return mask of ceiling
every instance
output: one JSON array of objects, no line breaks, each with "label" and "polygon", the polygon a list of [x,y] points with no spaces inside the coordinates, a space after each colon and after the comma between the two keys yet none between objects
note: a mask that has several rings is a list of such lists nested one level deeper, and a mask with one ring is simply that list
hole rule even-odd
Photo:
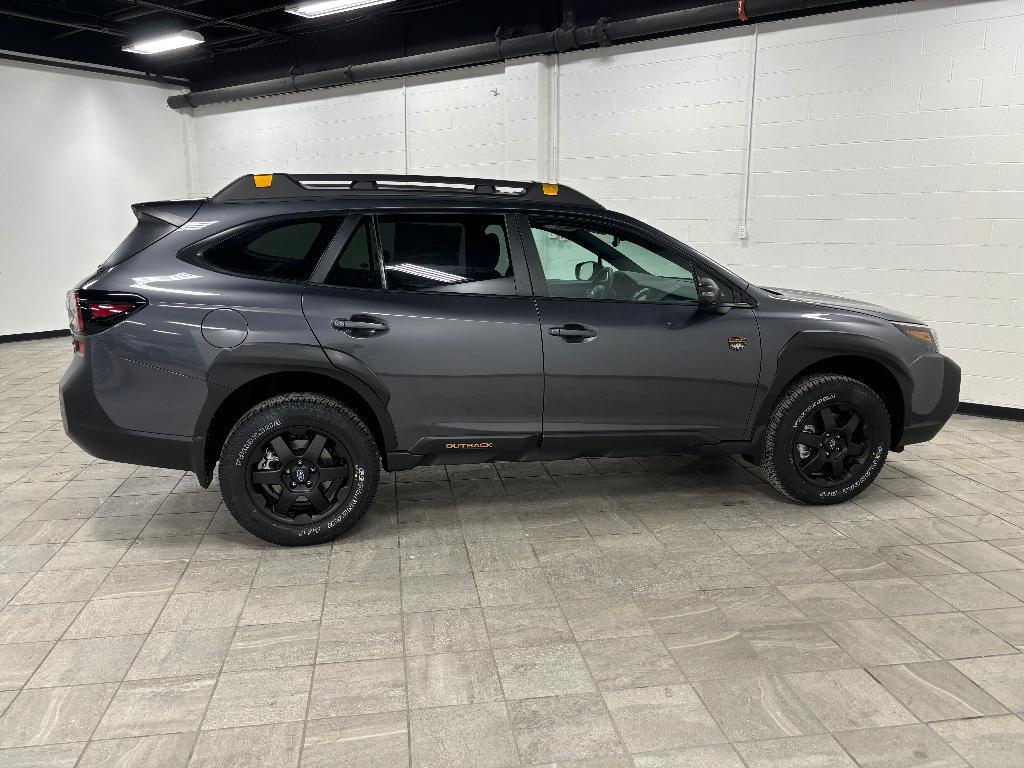
[{"label": "ceiling", "polygon": [[[493,40],[500,27],[503,35],[517,36],[554,29],[568,20],[586,26],[605,16],[614,20],[707,4],[708,0],[527,0],[398,0],[376,8],[308,20],[285,12],[286,2],[245,3],[227,0],[0,0],[0,50],[148,72],[163,77],[188,79],[194,91],[318,71]],[[181,30],[197,30],[207,39],[205,45],[153,56],[124,53],[120,47],[134,41]]]}]

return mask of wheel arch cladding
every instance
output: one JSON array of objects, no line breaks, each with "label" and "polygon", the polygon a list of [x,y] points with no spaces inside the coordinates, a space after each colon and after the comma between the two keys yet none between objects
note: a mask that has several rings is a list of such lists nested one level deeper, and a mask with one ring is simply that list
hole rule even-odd
[{"label": "wheel arch cladding", "polygon": [[325,395],[337,400],[355,412],[366,425],[376,441],[379,452],[384,455],[387,450],[393,450],[395,440],[393,427],[383,405],[373,406],[365,392],[358,391],[355,386],[327,373],[304,371],[277,371],[254,377],[234,389],[221,401],[210,419],[206,432],[204,472],[209,477],[227,437],[232,428],[245,413],[263,401],[279,395],[304,392]]},{"label": "wheel arch cladding", "polygon": [[885,341],[859,334],[824,332],[802,332],[793,337],[780,353],[774,379],[767,394],[759,408],[755,425],[758,430],[763,430],[777,401],[793,381],[807,375],[830,373],[844,375],[862,382],[878,393],[889,411],[892,431],[891,446],[897,446],[901,442],[913,387],[913,380],[906,364]]}]

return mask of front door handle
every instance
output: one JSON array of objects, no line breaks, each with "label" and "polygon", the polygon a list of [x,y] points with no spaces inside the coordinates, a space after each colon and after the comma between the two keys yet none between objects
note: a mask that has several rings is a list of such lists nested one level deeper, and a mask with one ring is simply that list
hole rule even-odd
[{"label": "front door handle", "polygon": [[342,331],[354,336],[370,336],[388,331],[390,326],[387,322],[371,315],[354,315],[349,318],[336,318],[331,323],[333,330]]},{"label": "front door handle", "polygon": [[569,343],[578,343],[587,341],[597,336],[598,332],[594,329],[584,325],[575,323],[569,323],[559,327],[553,327],[548,330],[549,335],[556,336]]}]

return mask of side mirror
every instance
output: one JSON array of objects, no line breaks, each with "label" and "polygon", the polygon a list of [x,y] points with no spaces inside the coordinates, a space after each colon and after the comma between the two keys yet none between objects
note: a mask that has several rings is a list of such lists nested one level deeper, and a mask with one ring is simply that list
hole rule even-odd
[{"label": "side mirror", "polygon": [[698,304],[703,308],[712,308],[721,303],[722,297],[722,292],[720,286],[713,279],[706,277],[700,277],[698,280]]},{"label": "side mirror", "polygon": [[597,262],[591,261],[586,261],[575,264],[575,275],[577,280],[584,281],[592,281],[598,270]]},{"label": "side mirror", "polygon": [[715,280],[707,277],[700,277],[698,280],[698,307],[703,311],[716,314],[726,314],[729,310],[731,306],[725,304],[721,288]]}]

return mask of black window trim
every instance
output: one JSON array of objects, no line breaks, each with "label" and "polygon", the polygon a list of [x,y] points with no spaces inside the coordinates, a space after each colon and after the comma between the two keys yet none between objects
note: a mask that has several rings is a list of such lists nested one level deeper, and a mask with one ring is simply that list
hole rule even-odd
[{"label": "black window trim", "polygon": [[[514,211],[503,209],[473,208],[469,209],[442,208],[417,208],[409,209],[380,210],[376,209],[349,211],[347,220],[342,224],[314,270],[308,284],[335,290],[382,291],[405,294],[451,296],[472,296],[488,298],[512,298],[531,297],[533,293],[526,256]],[[509,259],[512,267],[516,291],[512,294],[468,293],[463,294],[448,291],[412,290],[388,286],[377,220],[382,216],[425,216],[440,217],[483,216],[500,217],[504,222]],[[376,264],[381,273],[383,287],[375,288],[330,285],[324,282],[338,256],[358,229],[364,218],[370,219]]]},{"label": "black window trim", "polygon": [[[331,221],[336,229],[324,251],[329,250],[337,236],[339,230],[344,224],[347,216],[346,212],[311,211],[313,212],[281,214],[243,222],[211,235],[187,246],[178,251],[177,258],[186,263],[224,275],[270,282],[302,286],[308,284],[309,278],[298,278],[294,279],[226,269],[203,258],[205,252],[238,235],[270,224],[295,222],[299,223],[310,220]],[[323,253],[317,259],[312,273],[314,275],[323,257]]]}]

